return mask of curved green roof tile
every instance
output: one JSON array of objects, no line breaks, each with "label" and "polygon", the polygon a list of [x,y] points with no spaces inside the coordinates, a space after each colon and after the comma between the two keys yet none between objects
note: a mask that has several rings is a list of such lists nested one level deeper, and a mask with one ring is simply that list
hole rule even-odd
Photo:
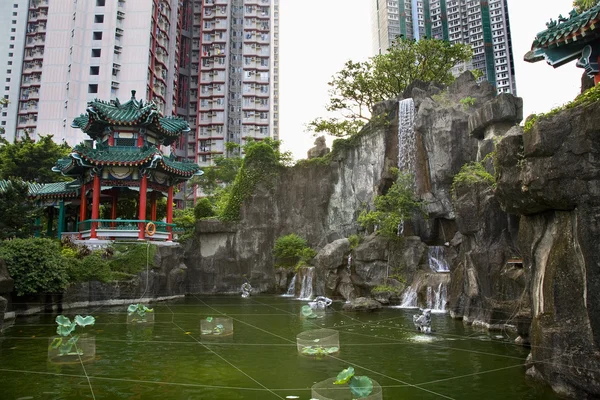
[{"label": "curved green roof tile", "polygon": [[579,15],[574,9],[569,15],[569,18],[559,22],[551,20],[547,25],[549,28],[538,33],[532,44],[532,49],[564,45],[569,41],[573,35],[578,36],[585,32],[592,30],[596,30],[598,26],[596,25],[599,21],[600,17],[600,3]]}]

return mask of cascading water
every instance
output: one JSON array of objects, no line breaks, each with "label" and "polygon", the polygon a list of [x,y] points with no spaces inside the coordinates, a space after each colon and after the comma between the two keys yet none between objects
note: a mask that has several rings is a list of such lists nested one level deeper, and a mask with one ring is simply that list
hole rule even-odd
[{"label": "cascading water", "polygon": [[308,300],[312,299],[313,295],[313,287],[314,267],[303,268],[301,287],[299,299],[304,300]]},{"label": "cascading water", "polygon": [[431,309],[432,311],[445,312],[445,307],[447,296],[447,286],[444,282],[440,282],[436,290],[430,286],[427,287],[427,308]]},{"label": "cascading water", "polygon": [[415,124],[415,106],[412,98],[401,100],[399,104],[398,143],[399,150],[398,157],[398,171],[415,176],[416,153],[415,134],[414,128]]},{"label": "cascading water", "polygon": [[447,262],[445,258],[445,248],[442,246],[430,246],[428,249],[428,264],[431,270],[436,273],[441,272],[449,272],[449,267]]},{"label": "cascading water", "polygon": [[286,296],[294,296],[295,294],[295,288],[296,284],[297,274],[295,274],[292,279],[286,293]]},{"label": "cascading water", "polygon": [[416,308],[418,307],[417,302],[417,291],[415,287],[411,286],[412,287],[407,288],[405,292],[404,293],[401,304],[399,307],[402,308]]}]

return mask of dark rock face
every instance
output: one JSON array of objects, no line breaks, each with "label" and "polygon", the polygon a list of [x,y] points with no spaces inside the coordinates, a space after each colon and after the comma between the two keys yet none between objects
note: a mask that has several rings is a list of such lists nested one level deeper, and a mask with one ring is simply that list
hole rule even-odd
[{"label": "dark rock face", "polygon": [[600,230],[598,220],[600,213],[600,170],[596,156],[600,144],[599,103],[585,108],[577,107],[538,121],[528,133],[506,137],[498,145],[497,161],[499,178],[497,191],[502,207],[509,212],[522,215],[519,234],[519,244],[525,267],[530,277],[529,292],[532,322],[530,339],[532,346],[528,374],[548,381],[557,392],[580,399],[596,398],[600,396],[600,309]]},{"label": "dark rock face", "polygon": [[134,278],[128,281],[105,283],[94,281],[78,283],[68,287],[62,297],[62,304],[67,307],[73,303],[86,303],[122,300],[132,300],[141,298],[148,299],[186,295],[187,268],[183,262],[183,249],[179,246],[157,247],[154,263],[154,268],[141,272]]},{"label": "dark rock face", "polygon": [[382,305],[377,301],[370,298],[362,297],[352,300],[348,303],[344,304],[343,309],[347,311],[373,311],[382,308]]},{"label": "dark rock face", "polygon": [[[5,294],[9,294],[13,289],[13,279],[9,276],[7,268],[4,260],[0,259],[0,295]],[[2,330],[4,318],[5,313],[7,309],[8,301],[4,297],[0,297],[0,331]]]},{"label": "dark rock face", "polygon": [[[528,274],[516,264],[507,264],[508,259],[517,257],[519,253],[516,243],[519,217],[511,216],[502,211],[490,185],[483,183],[477,184],[461,184],[456,187],[456,202],[457,224],[461,237],[458,257],[455,261],[450,288],[450,312],[454,317],[463,318],[466,323],[477,323],[492,329],[502,329],[507,325],[512,325],[519,329],[521,318],[527,319],[529,312],[527,297]],[[526,323],[520,333],[525,340],[528,335],[528,327]]]}]

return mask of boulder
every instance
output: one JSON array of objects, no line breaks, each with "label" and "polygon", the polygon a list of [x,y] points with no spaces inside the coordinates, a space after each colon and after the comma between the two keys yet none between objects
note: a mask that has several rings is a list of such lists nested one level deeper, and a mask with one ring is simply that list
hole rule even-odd
[{"label": "boulder", "polygon": [[6,264],[4,260],[0,259],[0,294],[10,293],[13,290],[14,282],[12,278],[10,278]]},{"label": "boulder", "polygon": [[373,299],[364,297],[360,297],[343,304],[343,310],[348,311],[372,311],[383,308],[382,307],[381,303]]},{"label": "boulder", "polygon": [[317,137],[314,143],[315,147],[309,149],[307,153],[307,157],[308,159],[317,158],[323,157],[330,152],[330,149],[327,147],[325,137],[323,136],[319,136],[321,137]]},{"label": "boulder", "polygon": [[[470,135],[483,140],[486,131],[490,126],[495,125],[495,130],[494,135],[499,136],[516,124],[520,123],[523,118],[523,102],[522,98],[516,97],[511,94],[503,93],[492,99],[476,110],[473,114],[469,116],[468,123],[468,131]],[[498,130],[500,125],[505,129]]]},{"label": "boulder", "polygon": [[337,269],[338,266],[347,264],[347,260],[345,256],[350,252],[350,241],[346,238],[342,238],[328,244],[320,250],[314,259],[314,263],[317,269],[328,270]]}]

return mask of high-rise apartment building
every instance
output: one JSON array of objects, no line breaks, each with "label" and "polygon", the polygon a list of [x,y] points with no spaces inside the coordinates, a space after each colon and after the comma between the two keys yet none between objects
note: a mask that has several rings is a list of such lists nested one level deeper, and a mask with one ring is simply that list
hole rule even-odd
[{"label": "high-rise apartment building", "polygon": [[467,65],[457,65],[454,70],[457,74],[466,69],[478,69],[483,73],[482,80],[487,80],[497,88],[498,93],[506,92],[516,94],[516,86],[507,0],[374,0],[372,19],[374,53],[379,54],[385,52],[397,36],[418,40],[425,37],[447,40],[451,43],[469,43],[473,49],[473,58]]},{"label": "high-rise apartment building", "polygon": [[2,13],[0,31],[0,77],[5,79],[4,97],[10,101],[9,106],[1,110],[0,126],[6,129],[4,137],[10,141],[27,133],[34,139],[39,135],[53,134],[56,141],[64,140],[73,145],[83,140],[80,131],[70,127],[71,121],[82,112],[87,101],[94,99],[128,100],[133,90],[137,91],[137,98],[153,101],[164,115],[178,115],[189,120],[192,131],[176,145],[176,154],[209,166],[215,154],[224,154],[227,142],[242,144],[249,139],[278,138],[278,55],[279,43],[278,0],[8,0],[12,13]]},{"label": "high-rise apartment building", "polygon": [[179,116],[188,116],[193,129],[188,142],[179,144],[178,154],[194,155],[199,165],[210,165],[213,156],[226,154],[226,143],[230,142],[242,145],[250,138],[259,140],[268,137],[278,138],[279,95],[278,91],[279,75],[278,55],[279,51],[279,0],[183,0],[181,52],[179,80],[182,87],[190,89],[181,91],[176,105]]}]

